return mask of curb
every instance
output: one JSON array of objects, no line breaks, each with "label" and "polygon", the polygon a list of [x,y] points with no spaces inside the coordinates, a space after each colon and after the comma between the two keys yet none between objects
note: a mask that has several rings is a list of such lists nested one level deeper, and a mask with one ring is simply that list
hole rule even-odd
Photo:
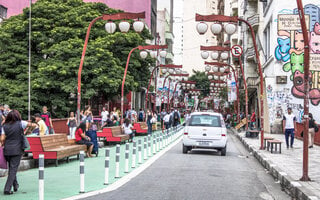
[{"label": "curb", "polygon": [[292,198],[299,200],[318,200],[319,198],[312,192],[306,187],[301,185],[299,181],[295,180],[277,166],[270,160],[263,155],[260,151],[261,150],[257,149],[253,146],[248,144],[244,138],[238,134],[236,132],[233,128],[231,130],[235,136],[239,139],[246,148],[260,163],[276,181],[279,181],[282,190],[287,192]]}]

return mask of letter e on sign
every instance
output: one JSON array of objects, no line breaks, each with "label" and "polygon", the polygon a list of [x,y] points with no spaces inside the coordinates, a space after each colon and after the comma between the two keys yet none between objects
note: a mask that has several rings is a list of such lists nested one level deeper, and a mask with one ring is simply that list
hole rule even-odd
[{"label": "letter e on sign", "polygon": [[232,55],[236,57],[240,57],[241,56],[243,51],[242,47],[238,45],[234,45],[233,47],[232,45],[231,51]]}]

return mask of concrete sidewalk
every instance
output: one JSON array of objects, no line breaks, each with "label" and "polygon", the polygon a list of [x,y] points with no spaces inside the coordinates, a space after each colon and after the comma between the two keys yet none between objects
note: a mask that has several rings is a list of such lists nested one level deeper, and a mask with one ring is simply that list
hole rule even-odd
[{"label": "concrete sidewalk", "polygon": [[260,138],[245,138],[245,132],[238,133],[234,130],[233,132],[237,135],[241,142],[249,149],[257,159],[269,172],[274,178],[280,182],[282,188],[288,192],[293,198],[298,199],[308,199],[313,200],[320,199],[320,158],[319,160],[320,152],[320,146],[315,146],[309,150],[309,176],[312,181],[306,182],[299,181],[302,175],[303,142],[299,140],[295,139],[294,143],[293,148],[287,149],[286,147],[284,135],[280,134],[265,134],[265,137],[272,137],[279,140],[283,141],[282,148],[282,153],[273,154],[269,151],[265,150],[260,150]]}]

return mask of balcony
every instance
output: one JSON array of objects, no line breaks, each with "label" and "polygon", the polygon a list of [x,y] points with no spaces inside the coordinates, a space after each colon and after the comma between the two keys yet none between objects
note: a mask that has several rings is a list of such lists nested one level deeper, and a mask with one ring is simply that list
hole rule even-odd
[{"label": "balcony", "polygon": [[245,52],[247,60],[248,61],[254,61],[255,63],[255,52],[254,47],[249,47],[251,48],[247,48],[246,52]]},{"label": "balcony", "polygon": [[247,21],[250,23],[253,28],[253,29],[257,30],[259,25],[259,14],[254,14],[256,15],[253,15],[247,18]]},{"label": "balcony", "polygon": [[165,37],[166,41],[171,41],[171,43],[173,43],[174,37],[173,33],[171,32],[166,31],[165,33]]}]

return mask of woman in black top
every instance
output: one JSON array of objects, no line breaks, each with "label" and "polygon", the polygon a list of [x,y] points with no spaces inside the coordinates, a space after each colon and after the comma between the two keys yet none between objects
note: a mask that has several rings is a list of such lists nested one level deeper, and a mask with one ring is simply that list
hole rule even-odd
[{"label": "woman in black top", "polygon": [[14,192],[18,191],[19,185],[17,181],[16,175],[24,149],[23,148],[23,139],[24,129],[29,126],[32,126],[32,124],[21,120],[20,114],[17,110],[13,110],[9,112],[5,122],[3,126],[3,130],[1,136],[1,145],[4,145],[4,154],[5,158],[9,165],[8,166],[9,170],[6,184],[4,190],[4,194],[7,195],[14,194],[11,190],[13,185]]},{"label": "woman in black top", "polygon": [[153,116],[151,111],[150,113],[150,109],[149,111],[148,109],[146,117],[146,121],[148,128],[148,134],[151,134],[152,132],[152,125],[151,120]]},{"label": "woman in black top", "polygon": [[317,125],[313,117],[312,113],[309,113],[309,132],[308,130],[309,134],[309,148],[313,148],[314,140],[315,132],[317,131],[314,129],[317,129]]}]

